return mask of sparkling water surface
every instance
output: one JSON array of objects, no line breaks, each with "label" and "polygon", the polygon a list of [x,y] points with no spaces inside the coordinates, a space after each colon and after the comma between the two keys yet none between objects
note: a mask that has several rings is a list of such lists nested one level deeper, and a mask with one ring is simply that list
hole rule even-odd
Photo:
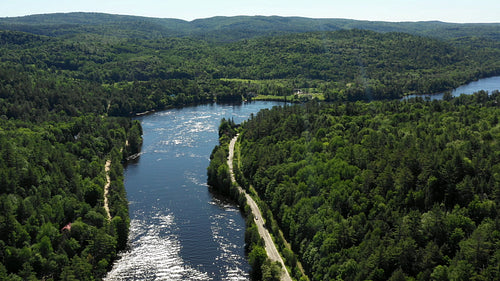
[{"label": "sparkling water surface", "polygon": [[129,239],[131,248],[122,254],[104,280],[249,280],[249,266],[244,254],[244,239],[245,223],[241,214],[236,206],[210,193],[206,183],[207,178],[206,171],[211,151],[218,142],[218,126],[222,118],[233,118],[236,123],[242,122],[261,109],[283,104],[275,102],[253,102],[236,105],[226,105],[212,104],[168,110],[137,118],[142,123],[144,141],[141,155],[135,162],[129,163],[125,170],[125,185],[129,202],[131,222]]},{"label": "sparkling water surface", "polygon": [[[130,249],[122,254],[104,280],[249,280],[249,266],[244,254],[244,235],[245,223],[237,207],[211,194],[206,184],[206,169],[209,163],[209,156],[214,146],[218,144],[218,126],[222,118],[233,118],[236,123],[242,122],[261,109],[283,104],[275,102],[255,102],[236,105],[224,105],[212,104],[168,110],[137,118],[142,123],[144,134],[144,142],[141,156],[134,162],[129,164],[125,170],[125,184],[130,204]],[[470,94],[483,89],[489,91],[500,90],[500,76],[480,80],[455,89],[451,95]],[[428,96],[432,99],[442,99],[443,94]]]}]

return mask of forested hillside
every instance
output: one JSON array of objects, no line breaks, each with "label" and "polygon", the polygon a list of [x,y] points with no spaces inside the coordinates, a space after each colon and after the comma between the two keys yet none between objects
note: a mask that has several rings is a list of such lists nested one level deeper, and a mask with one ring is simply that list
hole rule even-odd
[{"label": "forested hillside", "polygon": [[[7,120],[0,118],[0,212],[0,280],[34,280],[39,279],[90,280],[101,277],[108,271],[119,250],[126,249],[128,234],[128,205],[123,184],[122,166],[123,154],[120,149],[125,147],[125,142],[140,143],[140,126],[126,119],[105,119],[91,114],[67,119],[61,116],[61,120],[53,120],[41,123],[33,123],[22,120]],[[111,184],[108,196],[110,204],[111,221],[107,219],[103,204],[103,189],[106,182],[104,170],[105,159],[111,159]]]},{"label": "forested hillside", "polygon": [[[119,251],[127,247],[129,221],[128,204],[123,183],[123,163],[126,157],[139,151],[142,140],[140,124],[125,117],[108,117],[111,93],[100,84],[84,79],[79,79],[60,70],[52,69],[53,65],[63,61],[65,53],[59,53],[61,46],[58,40],[30,34],[0,31],[0,252],[0,280],[93,280],[102,278],[110,268]],[[110,180],[108,196],[110,219],[104,207],[104,189],[106,181],[105,164],[108,160],[110,164],[109,176]]]},{"label": "forested hillside", "polygon": [[313,102],[302,106],[276,107],[270,110],[263,110],[243,124],[240,138],[242,171],[246,179],[258,192],[275,218],[312,280],[403,280],[410,277],[419,280],[499,280],[500,228],[498,209],[500,202],[500,123],[500,93],[496,92],[489,96],[484,91],[470,96],[431,102],[420,99],[387,102],[318,104]]},{"label": "forested hillside", "polygon": [[265,36],[273,36],[294,33],[335,31],[339,30],[360,29],[381,32],[401,32],[447,40],[454,38],[469,37],[478,37],[500,41],[500,23],[476,23],[466,24],[448,23],[436,21],[418,22],[386,22],[364,21],[345,19],[321,19],[298,17],[260,16],[251,16],[215,17],[188,21],[176,19],[167,19],[95,13],[59,13],[7,18],[0,18],[0,29],[20,31],[49,36],[70,36],[83,33],[93,33],[111,37],[154,39],[168,37],[189,37],[221,42],[222,41],[235,41]]},{"label": "forested hillside", "polygon": [[411,93],[434,93],[450,89],[481,76],[491,76],[497,74],[500,66],[498,59],[498,47],[487,47],[476,51],[457,48],[437,40],[400,33],[389,33],[385,34],[359,30],[342,31],[333,32],[311,33],[241,41],[228,46],[231,51],[217,58],[218,63],[224,66],[224,71],[219,74],[229,78],[243,78],[259,80],[270,80],[281,79],[284,86],[277,94],[282,95],[292,92],[293,88],[306,89],[314,88],[328,100],[373,100],[398,98]]},{"label": "forested hillside", "polygon": [[[188,22],[177,20],[81,13],[0,18],[0,280],[99,279],[109,268],[118,251],[126,247],[129,220],[122,173],[124,159],[140,150],[142,133],[139,123],[129,120],[131,116],[153,110],[217,101],[237,101],[262,97],[302,101],[310,98],[293,93],[313,93],[315,98],[330,101],[379,100],[399,98],[406,94],[444,91],[473,80],[500,73],[500,47],[497,25],[459,25],[439,23],[413,23],[401,24],[360,22],[345,20],[316,20],[301,18],[254,17],[216,18]],[[477,202],[478,215],[469,215],[472,226],[462,227],[457,239],[474,234],[496,203],[488,192],[475,192],[469,197],[444,204],[465,202]],[[482,140],[470,146],[492,159],[496,136],[494,121],[470,122]],[[300,234],[293,246],[302,254],[308,253],[312,257],[304,261],[310,271],[326,277],[324,270],[316,270],[317,262],[325,257],[307,252],[310,242]],[[104,208],[105,164],[111,160],[110,221]],[[436,202],[415,191],[412,204],[426,212]],[[433,105],[415,102],[423,119],[427,110],[455,108],[454,103]],[[349,103],[341,107],[354,119],[370,107]],[[445,256],[454,259],[453,255],[439,248],[444,259],[436,262],[452,270],[453,262],[446,263]],[[376,110],[404,107],[396,103],[374,103]],[[479,103],[469,102],[480,117],[493,107],[480,108]],[[430,239],[415,237],[414,249],[419,250]],[[422,267],[411,270],[401,267],[404,274],[412,275]],[[484,182],[471,176],[474,187]],[[483,144],[491,144],[490,151],[482,152]],[[477,163],[470,154],[464,163]],[[380,276],[389,276],[390,269],[384,269]],[[289,236],[292,228],[282,222]],[[420,37],[429,33],[438,38]],[[297,122],[306,117],[296,115]],[[325,127],[325,136],[332,130]],[[480,166],[486,173],[492,171]],[[451,251],[459,252],[456,245]],[[491,130],[483,135],[483,129]]]},{"label": "forested hillside", "polygon": [[[366,100],[399,98],[407,94],[424,94],[448,90],[470,81],[500,73],[500,44],[493,41],[463,38],[452,43],[400,33],[379,33],[361,30],[342,30],[334,32],[318,32],[259,38],[228,43],[215,43],[192,38],[128,39],[82,33],[66,38],[50,37],[11,31],[0,31],[0,75],[6,77],[2,96],[7,102],[0,113],[10,118],[26,112],[22,107],[37,108],[24,103],[43,102],[49,110],[65,110],[71,115],[88,111],[115,116],[129,116],[135,113],[201,102],[250,99],[256,95],[272,95],[291,98],[297,90],[318,93],[323,100]],[[45,95],[45,90],[58,97]],[[33,96],[31,100],[26,98],[27,94]],[[67,103],[75,98],[76,103]]]},{"label": "forested hillside", "polygon": [[[0,73],[0,275],[0,280],[75,280],[90,280],[103,277],[110,267],[118,252],[126,248],[129,222],[127,201],[123,184],[122,163],[127,156],[138,152],[142,141],[140,124],[124,117],[106,117],[110,94],[105,93],[101,86],[82,80],[77,80],[55,71],[51,72],[45,67],[4,60],[10,55],[3,52]],[[108,196],[111,219],[108,220],[104,207],[104,188],[106,181],[104,165],[105,161],[111,161],[110,177],[111,181]],[[46,42],[45,38],[24,34],[16,38],[35,48]],[[9,40],[2,36],[2,50],[20,43],[14,39]],[[22,50],[9,49],[10,54],[22,56]]]}]

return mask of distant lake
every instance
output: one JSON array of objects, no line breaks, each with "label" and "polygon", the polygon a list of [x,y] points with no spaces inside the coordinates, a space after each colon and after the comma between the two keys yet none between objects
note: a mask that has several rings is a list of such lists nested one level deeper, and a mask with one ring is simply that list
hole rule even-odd
[{"label": "distant lake", "polygon": [[[459,87],[455,89],[450,94],[455,97],[464,94],[472,94],[481,90],[489,91],[487,92],[491,93],[495,90],[500,90],[500,76],[494,76],[496,77],[484,78]],[[415,97],[430,98],[430,100],[440,100],[444,97],[444,93],[437,93],[439,94],[419,95],[410,95],[403,98],[403,99],[407,99]]]}]

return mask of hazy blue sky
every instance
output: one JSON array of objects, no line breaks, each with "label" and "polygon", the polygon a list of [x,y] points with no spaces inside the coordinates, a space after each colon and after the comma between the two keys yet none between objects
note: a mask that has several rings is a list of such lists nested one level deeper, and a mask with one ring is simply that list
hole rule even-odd
[{"label": "hazy blue sky", "polygon": [[344,18],[366,20],[399,21],[412,21],[435,20],[450,22],[500,22],[500,0],[298,0],[249,0],[243,1],[231,0],[93,0],[0,0],[0,17],[7,17],[46,13],[83,11],[88,12],[98,12],[166,18],[177,18],[190,20],[215,16],[260,15],[299,16],[319,18]]}]

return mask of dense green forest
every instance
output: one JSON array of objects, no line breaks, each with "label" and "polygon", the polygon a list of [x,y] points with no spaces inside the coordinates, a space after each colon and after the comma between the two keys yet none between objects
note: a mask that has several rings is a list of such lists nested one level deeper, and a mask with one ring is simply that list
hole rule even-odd
[{"label": "dense green forest", "polygon": [[[93,280],[104,276],[109,269],[119,250],[125,249],[127,245],[129,217],[127,201],[123,184],[122,163],[126,157],[139,151],[142,133],[140,124],[125,117],[107,117],[110,94],[105,92],[102,86],[50,71],[47,67],[9,59],[13,56],[28,58],[35,54],[25,54],[14,45],[25,43],[36,49],[48,39],[26,34],[16,34],[13,38],[2,31],[0,82],[0,157],[0,280]],[[104,163],[111,160],[109,197],[110,221],[103,207],[103,191],[106,181]]]},{"label": "dense green forest", "polygon": [[[65,110],[71,115],[89,111],[112,116],[128,116],[141,112],[202,102],[250,99],[258,95],[288,96],[290,101],[297,91],[318,93],[322,99],[333,101],[344,100],[372,100],[399,98],[408,94],[423,94],[449,90],[470,81],[500,74],[500,42],[467,38],[456,39],[448,42],[401,33],[379,33],[363,30],[342,30],[333,32],[317,32],[258,38],[227,43],[217,43],[189,38],[170,38],[148,39],[108,37],[92,33],[81,33],[68,37],[49,37],[14,31],[0,31],[0,61],[3,91],[0,97],[7,101],[0,114],[10,118],[27,112],[23,108],[34,108],[28,103],[39,102],[48,103],[47,110]],[[47,96],[43,91],[48,91],[58,96]],[[67,103],[75,98],[76,104]],[[20,93],[13,95],[18,87]],[[19,87],[25,84],[31,87]]]},{"label": "dense green forest", "polygon": [[[11,63],[3,61],[0,71],[0,232],[0,280],[91,280],[102,277],[109,269],[119,250],[125,249],[127,245],[129,217],[127,201],[123,184],[122,163],[126,157],[140,150],[142,130],[139,123],[124,117],[107,117],[106,113],[109,102],[101,87],[86,81],[78,80],[23,62]],[[106,182],[104,163],[111,160],[109,197],[110,221],[103,207],[104,195],[103,189]],[[21,40],[30,40],[34,47],[41,43],[25,33]],[[10,44],[18,44],[3,37],[2,49]],[[2,61],[7,56],[3,52]]]},{"label": "dense green forest", "polygon": [[261,111],[242,125],[240,138],[242,183],[253,186],[265,202],[269,218],[274,217],[312,280],[466,280],[496,280],[500,279],[499,264],[500,222],[498,216],[498,207],[500,203],[500,106],[500,92],[489,95],[484,92],[441,101],[426,101],[420,98],[406,101],[364,102],[324,104],[312,102],[302,106],[285,106]]},{"label": "dense green forest", "polygon": [[[108,117],[111,93],[101,85],[51,69],[50,63],[58,63],[54,56],[58,55],[61,60],[64,53],[58,53],[60,45],[52,39],[29,34],[0,31],[0,228],[0,280],[94,280],[102,278],[110,268],[119,251],[127,247],[129,221],[128,204],[123,183],[123,163],[126,157],[139,151],[142,141],[140,124],[127,117]],[[106,183],[105,164],[108,160],[111,164],[109,173],[110,182],[108,195],[110,219],[104,208],[104,187]],[[46,56],[47,66],[36,56],[44,56],[44,51]],[[51,50],[44,49],[44,44],[50,43]]]},{"label": "dense green forest", "polygon": [[[139,147],[141,140],[140,125],[125,118],[104,118],[94,115],[82,115],[78,117],[68,117],[63,114],[58,120],[53,114],[50,120],[42,122],[32,122],[21,119],[0,120],[0,210],[0,280],[33,280],[38,279],[91,280],[95,277],[103,277],[116,257],[118,251],[126,248],[128,235],[128,205],[123,184],[122,163],[124,157]],[[106,182],[104,168],[105,159],[111,160],[109,199],[110,205],[111,220],[107,219],[103,206],[103,189]]]},{"label": "dense green forest", "polygon": [[188,37],[220,42],[225,41],[234,41],[265,36],[273,36],[294,33],[300,33],[322,31],[335,31],[345,29],[357,29],[370,30],[378,32],[400,32],[441,39],[447,39],[466,37],[478,37],[500,41],[500,23],[472,23],[466,24],[448,23],[436,21],[412,22],[386,22],[364,21],[345,19],[317,19],[300,17],[254,16],[215,17],[190,21],[175,19],[167,19],[95,13],[58,13],[56,14],[45,14],[22,17],[0,18],[0,29],[20,31],[49,36],[70,36],[82,33],[96,33],[102,35],[114,37],[152,39],[167,37]]},{"label": "dense green forest", "polygon": [[[141,124],[130,120],[131,116],[150,111],[200,103],[274,97],[297,101],[308,100],[309,96],[294,96],[296,92],[313,93],[315,98],[330,101],[383,100],[399,98],[407,94],[444,91],[476,79],[500,74],[500,41],[498,24],[459,25],[435,22],[419,23],[380,23],[343,20],[317,20],[302,18],[258,17],[214,18],[189,22],[178,20],[82,13],[0,18],[0,279],[19,280],[100,279],[110,267],[118,251],[126,247],[129,220],[122,172],[124,159],[141,149]],[[105,163],[111,159],[110,221],[103,207],[103,188],[106,182]],[[316,260],[306,260],[310,273],[317,265]],[[444,269],[451,270],[452,263],[440,262]],[[470,228],[463,228],[464,237],[470,234]],[[347,103],[347,107],[355,109],[359,106]],[[268,274],[273,267],[266,264]],[[295,243],[296,251],[303,250]]]}]

